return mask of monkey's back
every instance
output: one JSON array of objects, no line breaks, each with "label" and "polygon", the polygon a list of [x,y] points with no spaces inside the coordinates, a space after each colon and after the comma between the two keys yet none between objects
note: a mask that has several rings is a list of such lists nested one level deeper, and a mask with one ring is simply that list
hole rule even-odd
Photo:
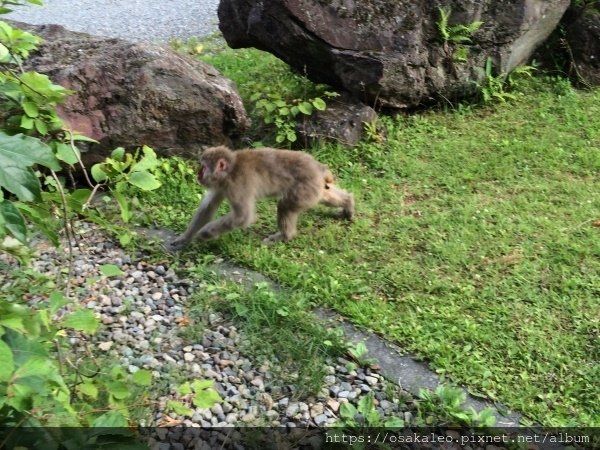
[{"label": "monkey's back", "polygon": [[[251,174],[251,180],[247,180],[249,189],[254,188],[257,196],[263,197],[283,194],[285,196],[293,194],[295,189],[301,189],[319,192],[323,187],[326,173],[330,173],[325,165],[320,163],[307,153],[299,151],[283,150],[268,148],[260,149],[244,149],[236,152],[236,172]],[[237,174],[232,174],[235,180]]]}]

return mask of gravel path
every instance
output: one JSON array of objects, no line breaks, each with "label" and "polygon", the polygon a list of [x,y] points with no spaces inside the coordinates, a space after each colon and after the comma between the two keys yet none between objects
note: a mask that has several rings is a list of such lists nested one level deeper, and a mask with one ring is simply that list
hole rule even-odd
[{"label": "gravel path", "polygon": [[112,37],[117,37],[133,40],[142,40],[156,42],[164,42],[174,37],[183,38],[208,35],[218,30],[217,8],[220,0],[52,0],[44,0],[44,7],[32,6],[20,7],[5,17],[35,24],[60,24],[71,30]]},{"label": "gravel path", "polygon": [[[236,425],[265,426],[283,426],[288,429],[330,425],[338,421],[340,406],[345,402],[356,404],[364,396],[372,391],[381,417],[398,417],[409,423],[413,420],[414,406],[410,400],[407,404],[387,397],[387,382],[377,371],[370,368],[348,368],[348,361],[341,359],[329,361],[320,393],[310,398],[295,398],[296,386],[279,383],[268,361],[255,361],[240,350],[243,333],[218,314],[211,314],[202,334],[185,341],[179,334],[186,324],[186,308],[189,295],[195,289],[202,289],[202,284],[181,278],[168,266],[168,262],[154,265],[142,260],[134,261],[117,244],[93,224],[77,223],[75,228],[78,238],[74,247],[73,300],[96,312],[104,325],[98,334],[87,339],[94,352],[120,364],[132,373],[144,368],[150,370],[157,385],[168,386],[167,390],[149,389],[155,410],[144,426],[181,425],[214,429],[211,436],[190,435],[185,447],[204,450],[212,447],[224,427]],[[178,395],[176,387],[188,380],[211,379],[224,401],[206,409],[192,407],[190,396]],[[33,267],[40,272],[54,276],[66,265],[65,249],[56,249],[44,242],[37,242]],[[193,414],[182,416],[164,409],[170,399],[181,401],[193,409]],[[124,274],[107,278],[99,272],[102,264],[116,264]],[[181,429],[170,431],[157,431],[159,441],[179,442]],[[70,341],[74,349],[83,349],[81,338],[73,336]]]}]

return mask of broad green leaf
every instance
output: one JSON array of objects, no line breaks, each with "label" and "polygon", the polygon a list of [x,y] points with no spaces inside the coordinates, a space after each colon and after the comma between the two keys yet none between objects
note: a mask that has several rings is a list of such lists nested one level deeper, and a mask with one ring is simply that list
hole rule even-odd
[{"label": "broad green leaf", "polygon": [[205,389],[211,388],[215,385],[213,380],[194,380],[191,384],[192,389],[196,392],[198,392]]},{"label": "broad green leaf", "polygon": [[172,411],[179,415],[184,416],[192,416],[194,412],[194,410],[188,407],[187,407],[182,403],[178,401],[175,401],[171,400],[167,402],[166,407],[167,411]]},{"label": "broad green leaf", "polygon": [[123,382],[119,381],[113,381],[111,382],[107,382],[106,385],[108,391],[114,398],[118,400],[122,400],[129,396],[129,389],[127,384]]},{"label": "broad green leaf", "polygon": [[0,148],[0,186],[11,192],[17,196],[19,200],[29,202],[36,200],[41,200],[41,191],[39,181],[30,167],[21,167],[13,165],[12,161],[6,161],[2,156]]},{"label": "broad green leaf", "polygon": [[124,274],[124,272],[117,266],[113,264],[103,264],[105,265],[101,265],[99,269],[102,274],[103,275],[108,277],[115,276],[119,276]]},{"label": "broad green leaf", "polygon": [[119,162],[123,161],[123,160],[125,153],[125,149],[122,147],[116,147],[111,153],[111,158],[114,159]]},{"label": "broad green leaf", "polygon": [[91,399],[96,400],[99,392],[98,389],[93,383],[89,382],[85,382],[77,386],[78,391],[84,395],[91,398]]},{"label": "broad green leaf", "polygon": [[20,124],[19,126],[24,129],[26,130],[30,130],[34,128],[34,119],[26,115],[22,115],[21,118]]},{"label": "broad green leaf", "polygon": [[2,340],[0,338],[0,382],[4,382],[9,381],[14,370],[14,360],[11,348]]},{"label": "broad green leaf", "polygon": [[152,380],[152,374],[149,370],[143,369],[142,369],[135,372],[132,376],[132,380],[135,384],[143,386],[148,386],[151,384]]},{"label": "broad green leaf", "polygon": [[87,334],[94,334],[97,330],[99,326],[99,321],[91,310],[86,309],[82,309],[74,312],[68,315],[63,321],[63,326],[65,327],[72,328],[76,330],[81,331]]},{"label": "broad green leaf", "polygon": [[48,132],[47,124],[42,120],[40,119],[35,119],[34,122],[35,127],[38,132],[42,135],[46,135]]},{"label": "broad green leaf", "polygon": [[52,362],[47,359],[47,358],[35,355],[27,359],[25,363],[15,371],[13,378],[17,379],[35,376],[40,377],[45,377],[55,372],[56,369]]},{"label": "broad green leaf", "polygon": [[12,329],[25,334],[27,330],[23,321],[23,316],[15,314],[7,314],[0,318],[0,325],[6,328]]},{"label": "broad green leaf", "polygon": [[142,150],[145,156],[138,162],[134,164],[131,170],[133,172],[143,171],[147,171],[155,168],[158,164],[158,159],[153,149],[147,146],[143,146]]},{"label": "broad green leaf", "polygon": [[16,206],[11,202],[7,200],[3,200],[0,204],[0,214],[4,223],[4,227],[18,240],[23,243],[25,243],[27,238],[27,229],[23,218]]},{"label": "broad green leaf", "polygon": [[177,388],[177,392],[181,395],[187,395],[191,393],[192,391],[191,386],[189,382],[185,382]]},{"label": "broad green leaf", "polygon": [[69,303],[69,300],[62,293],[58,291],[53,291],[49,296],[49,302],[50,310],[51,314],[55,314],[60,308]]},{"label": "broad green leaf", "polygon": [[312,100],[312,105],[318,110],[322,111],[326,109],[326,104],[324,100],[320,98],[316,98]]},{"label": "broad green leaf", "polygon": [[128,178],[128,182],[133,185],[141,189],[146,191],[150,191],[158,188],[162,185],[156,178],[155,176],[148,172],[143,171],[141,172],[135,172],[131,174]]},{"label": "broad green leaf", "polygon": [[340,408],[340,415],[342,418],[349,419],[354,419],[357,414],[357,409],[350,403],[343,403]]},{"label": "broad green leaf", "polygon": [[[128,223],[132,216],[129,205],[128,197],[117,190],[113,191],[113,195],[118,204],[120,208],[121,217],[124,223]],[[118,190],[118,184],[117,187]]]},{"label": "broad green leaf", "polygon": [[60,160],[65,162],[70,165],[73,165],[79,162],[80,154],[79,149],[68,144],[58,143],[56,146],[56,157]]},{"label": "broad green leaf", "polygon": [[128,424],[126,419],[121,412],[112,410],[96,418],[92,423],[92,427],[105,428],[122,428],[127,427]]},{"label": "broad green leaf", "polygon": [[60,166],[52,151],[48,145],[40,141],[39,139],[21,134],[10,136],[0,131],[0,159],[2,167],[6,162],[11,161],[18,167],[27,167],[37,163],[56,171],[60,170]]},{"label": "broad green leaf", "polygon": [[307,102],[302,102],[297,106],[300,112],[301,112],[306,115],[308,115],[312,114],[313,110],[313,106],[311,103]]},{"label": "broad green leaf", "polygon": [[91,168],[91,174],[94,180],[98,183],[100,183],[107,180],[108,178],[107,174],[106,173],[103,169],[103,163],[96,163],[98,164],[94,164]]},{"label": "broad green leaf", "polygon": [[405,422],[401,419],[397,417],[393,417],[388,419],[384,422],[384,427],[391,428],[403,428],[405,424]]},{"label": "broad green leaf", "polygon": [[366,415],[371,411],[374,409],[373,395],[366,395],[360,399],[357,405],[357,409],[361,414]]},{"label": "broad green leaf", "polygon": [[192,403],[197,407],[202,408],[210,408],[216,403],[222,401],[221,397],[217,391],[213,389],[207,389],[196,392],[196,393],[192,399]]},{"label": "broad green leaf", "polygon": [[26,101],[21,104],[21,105],[23,109],[27,116],[33,118],[37,118],[39,115],[39,111],[38,107],[36,103],[31,101]]}]

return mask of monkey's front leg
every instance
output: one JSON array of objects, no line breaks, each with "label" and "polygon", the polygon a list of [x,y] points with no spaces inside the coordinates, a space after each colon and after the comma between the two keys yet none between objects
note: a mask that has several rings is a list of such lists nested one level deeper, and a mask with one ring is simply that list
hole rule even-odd
[{"label": "monkey's front leg", "polygon": [[232,205],[232,211],[228,214],[204,225],[198,233],[198,238],[205,240],[214,239],[221,235],[234,229],[246,227],[255,221],[255,217],[253,204],[238,206]]},{"label": "monkey's front leg", "polygon": [[215,214],[220,204],[224,199],[223,195],[216,191],[209,190],[203,198],[193,218],[184,233],[182,234],[172,241],[166,244],[167,249],[171,251],[179,250],[187,246],[194,238],[197,232],[210,221]]}]

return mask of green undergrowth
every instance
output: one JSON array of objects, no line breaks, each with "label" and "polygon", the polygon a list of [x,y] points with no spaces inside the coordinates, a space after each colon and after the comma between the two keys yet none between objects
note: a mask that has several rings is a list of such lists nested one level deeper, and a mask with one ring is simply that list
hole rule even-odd
[{"label": "green undergrowth", "polygon": [[243,330],[242,351],[267,364],[281,385],[291,384],[295,386],[294,396],[316,395],[322,387],[328,359],[343,355],[346,348],[342,340],[342,331],[326,326],[311,314],[311,306],[307,297],[300,291],[293,292],[283,289],[276,289],[264,281],[239,283],[220,273],[209,262],[212,258],[200,258],[191,275],[201,284],[188,304],[188,314],[192,324],[186,332],[196,336],[212,312],[220,312]]},{"label": "green undergrowth", "polygon": [[[334,308],[355,323],[375,331],[429,362],[443,378],[467,385],[470,391],[502,402],[543,424],[599,425],[600,297],[600,180],[600,92],[574,92],[564,80],[536,79],[525,86],[517,100],[491,108],[471,108],[381,119],[388,133],[384,143],[363,143],[352,149],[327,144],[309,151],[332,167],[341,185],[356,194],[357,218],[350,226],[331,217],[328,211],[319,208],[302,216],[296,241],[267,247],[259,241],[276,228],[274,202],[263,202],[259,209],[259,221],[247,230],[234,232],[213,242],[196,244],[182,258],[203,254],[219,254],[266,274],[313,303]],[[165,226],[182,229],[193,210],[198,192],[194,186],[188,199],[167,197],[161,189],[143,201],[155,220]],[[289,332],[276,325],[268,329],[271,336]],[[168,208],[183,209],[187,214],[173,215]],[[290,311],[309,305],[290,303]]]}]

